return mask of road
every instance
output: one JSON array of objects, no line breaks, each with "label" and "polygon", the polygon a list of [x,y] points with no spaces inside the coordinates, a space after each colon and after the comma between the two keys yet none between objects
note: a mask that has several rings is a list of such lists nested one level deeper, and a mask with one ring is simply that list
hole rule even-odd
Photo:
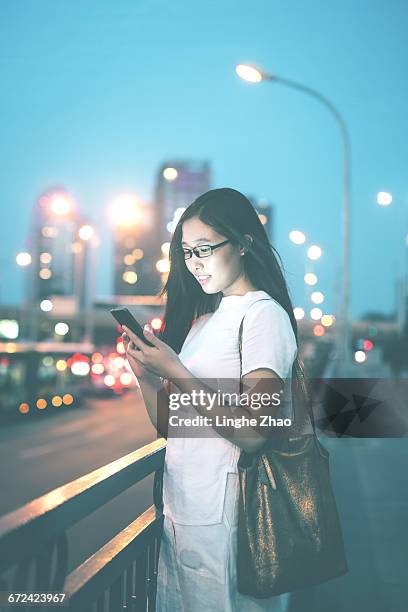
[{"label": "road", "polygon": [[[0,486],[3,493],[0,497],[0,516],[45,493],[123,456],[156,439],[156,432],[148,419],[142,400],[135,390],[122,397],[102,400],[89,399],[85,407],[64,408],[65,412],[54,416],[46,416],[4,426],[0,431]],[[69,530],[69,571],[85,559],[135,518],[152,503],[152,478],[149,477],[122,494]]]}]

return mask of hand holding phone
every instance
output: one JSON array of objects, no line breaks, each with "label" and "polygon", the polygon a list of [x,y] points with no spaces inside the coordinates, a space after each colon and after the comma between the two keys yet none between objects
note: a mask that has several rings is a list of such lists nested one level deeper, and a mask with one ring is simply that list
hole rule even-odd
[{"label": "hand holding phone", "polygon": [[109,310],[112,315],[120,325],[125,325],[147,345],[153,347],[154,345],[144,336],[142,327],[127,308],[117,308]]}]

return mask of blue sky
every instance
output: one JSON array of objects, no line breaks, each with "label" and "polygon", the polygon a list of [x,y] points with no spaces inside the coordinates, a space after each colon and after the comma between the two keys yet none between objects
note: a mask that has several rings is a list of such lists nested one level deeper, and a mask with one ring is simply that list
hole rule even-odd
[{"label": "blue sky", "polygon": [[[24,248],[34,201],[46,187],[60,183],[72,192],[83,212],[98,223],[102,238],[97,284],[99,296],[111,292],[112,254],[106,210],[115,194],[130,190],[151,201],[157,166],[167,158],[209,158],[213,169],[213,187],[227,186],[271,200],[276,206],[275,245],[282,256],[294,305],[303,305],[304,250],[288,242],[288,231],[301,229],[324,249],[324,256],[314,267],[319,279],[318,288],[328,295],[327,311],[334,307],[333,290],[339,279],[341,250],[342,151],[339,130],[330,113],[314,99],[278,85],[251,86],[237,79],[233,68],[239,61],[252,61],[275,73],[314,87],[331,99],[345,117],[352,140],[352,272],[351,293],[352,313],[355,318],[370,309],[390,314],[395,308],[395,281],[403,272],[403,240],[408,221],[407,150],[408,133],[407,36],[408,3],[398,0],[293,1],[289,2],[231,0],[200,3],[183,1],[80,0],[2,0],[0,4],[0,70],[2,81],[0,104],[0,163],[2,218],[0,297],[3,304],[20,302],[23,289],[21,270],[14,263],[15,254]],[[391,190],[398,200],[392,207],[381,209],[374,202],[378,190]]]}]

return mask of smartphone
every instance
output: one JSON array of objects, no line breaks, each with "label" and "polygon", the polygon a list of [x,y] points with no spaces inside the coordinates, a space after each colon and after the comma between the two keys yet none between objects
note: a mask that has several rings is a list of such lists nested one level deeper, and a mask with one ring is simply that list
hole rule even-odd
[{"label": "smartphone", "polygon": [[147,340],[143,333],[142,327],[127,308],[116,308],[109,311],[120,325],[125,325],[133,332],[147,345],[152,347],[154,346],[151,342]]}]

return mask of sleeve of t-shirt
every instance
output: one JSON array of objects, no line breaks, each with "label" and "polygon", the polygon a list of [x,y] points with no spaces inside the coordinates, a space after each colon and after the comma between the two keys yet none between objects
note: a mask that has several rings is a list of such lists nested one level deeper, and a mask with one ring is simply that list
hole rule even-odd
[{"label": "sleeve of t-shirt", "polygon": [[273,370],[280,378],[285,379],[290,377],[293,363],[297,354],[297,348],[296,339],[287,313],[282,306],[273,300],[256,303],[249,307],[243,322],[242,347],[242,376],[254,370],[262,368]]}]

